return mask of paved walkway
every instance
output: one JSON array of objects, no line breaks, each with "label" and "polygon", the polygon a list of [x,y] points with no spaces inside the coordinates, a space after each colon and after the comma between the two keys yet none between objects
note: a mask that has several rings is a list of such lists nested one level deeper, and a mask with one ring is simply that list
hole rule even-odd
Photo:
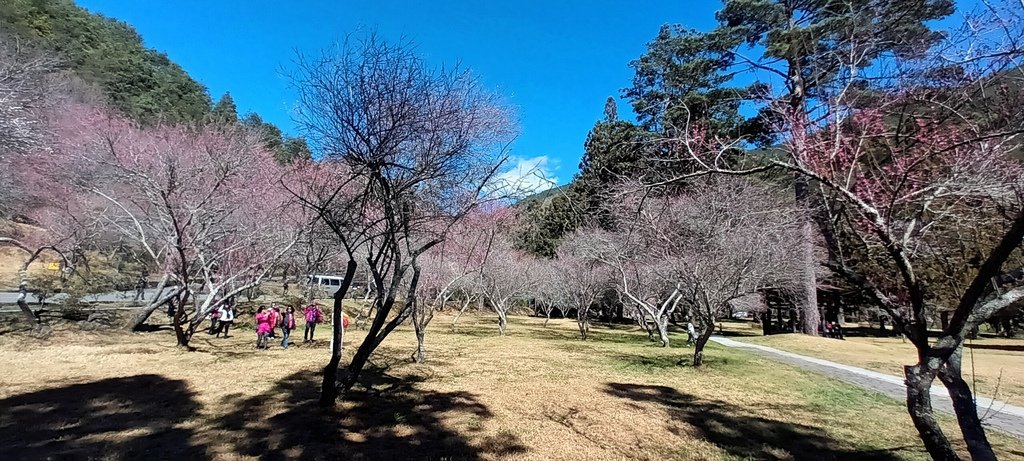
[{"label": "paved walkway", "polygon": [[[787,363],[887,395],[900,401],[905,401],[906,392],[903,378],[812,357],[792,353],[769,347],[742,342],[722,337],[714,336],[710,340],[728,347],[743,348],[770,359]],[[1008,404],[1004,402],[983,397],[977,395],[976,399],[979,413],[983,418],[984,424],[1020,437],[1024,437],[1024,408]],[[946,390],[940,383],[931,387],[933,409],[953,415],[952,405]]]}]

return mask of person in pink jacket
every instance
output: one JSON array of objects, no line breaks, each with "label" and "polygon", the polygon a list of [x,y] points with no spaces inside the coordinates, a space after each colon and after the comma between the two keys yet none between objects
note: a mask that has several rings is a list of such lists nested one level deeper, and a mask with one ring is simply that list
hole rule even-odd
[{"label": "person in pink jacket", "polygon": [[255,314],[255,318],[257,329],[257,348],[266,350],[268,338],[272,328],[273,316],[267,312],[265,306],[260,306]]}]

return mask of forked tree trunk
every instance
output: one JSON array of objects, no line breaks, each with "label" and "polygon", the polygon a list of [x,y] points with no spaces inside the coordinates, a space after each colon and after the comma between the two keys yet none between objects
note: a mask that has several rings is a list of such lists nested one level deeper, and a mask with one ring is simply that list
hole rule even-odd
[{"label": "forked tree trunk", "polygon": [[395,281],[403,279],[403,273],[392,273],[393,283],[391,290],[377,290],[378,295],[382,293],[388,293],[383,299],[378,296],[375,302],[380,302],[379,306],[365,338],[356,351],[341,380],[340,393],[346,393],[356,384],[362,371],[372,354],[385,338],[399,325],[408,319],[410,312],[406,309],[416,309],[415,292],[420,275],[419,267],[413,266],[413,274],[408,284],[405,307],[389,322],[388,317],[396,302],[394,293]]},{"label": "forked tree trunk", "polygon": [[695,348],[693,358],[693,367],[700,367],[703,363],[703,351],[708,341],[714,330],[714,324],[706,325],[698,337],[695,342]]},{"label": "forked tree trunk", "polygon": [[417,340],[417,347],[413,357],[414,362],[422,364],[426,362],[425,339],[426,328],[433,317],[433,307],[423,304],[417,303],[413,310],[412,316],[415,333]]},{"label": "forked tree trunk", "polygon": [[496,310],[498,317],[499,336],[504,336],[506,331],[507,325],[507,316],[506,312],[502,309],[496,306]]},{"label": "forked tree trunk", "polygon": [[338,396],[337,377],[343,349],[344,331],[343,321],[344,317],[343,308],[343,299],[351,284],[356,268],[356,260],[350,259],[347,264],[345,274],[338,291],[333,295],[334,303],[332,315],[332,338],[331,357],[324,369],[319,405],[324,407],[333,405]]},{"label": "forked tree trunk", "polygon": [[663,315],[655,318],[656,324],[660,342],[662,347],[670,348],[670,339],[668,331],[669,321],[667,315]]},{"label": "forked tree trunk", "polygon": [[589,335],[589,322],[587,318],[577,318],[577,322],[581,337],[581,340],[587,340]]}]

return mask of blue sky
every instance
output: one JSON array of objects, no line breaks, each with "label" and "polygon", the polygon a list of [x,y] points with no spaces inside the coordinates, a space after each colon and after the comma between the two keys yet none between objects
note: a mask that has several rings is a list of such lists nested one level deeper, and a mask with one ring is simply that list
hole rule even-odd
[{"label": "blue sky", "polygon": [[[509,176],[539,170],[559,184],[568,182],[576,171],[587,132],[602,115],[605,99],[629,85],[633,74],[627,63],[641,55],[662,24],[675,23],[702,30],[714,27],[714,12],[722,6],[719,0],[627,0],[427,1],[373,0],[369,1],[279,0],[183,0],[175,1],[77,0],[80,6],[130,23],[140,32],[148,46],[164,52],[207,87],[215,100],[229,90],[242,114],[253,110],[291,134],[297,134],[291,118],[295,98],[281,69],[288,66],[296,50],[315,53],[353,33],[374,29],[390,41],[405,37],[415,41],[422,56],[435,65],[459,63],[472,69],[488,86],[504,94],[520,115],[520,135],[511,150],[515,161]],[[631,117],[628,103],[619,99],[619,117]],[[972,5],[977,0],[958,0],[961,5]]]},{"label": "blue sky", "polygon": [[[528,170],[535,166],[563,185],[575,174],[587,132],[602,115],[605,99],[631,83],[632,74],[627,62],[638,57],[663,23],[680,23],[700,29],[710,28],[720,1],[602,1],[586,0],[499,2],[495,1],[406,1],[390,0],[356,1],[183,0],[172,2],[109,0],[78,0],[79,6],[133,24],[150,47],[164,52],[209,89],[214,100],[229,90],[241,113],[255,111],[294,135],[295,129],[291,118],[294,96],[280,68],[288,65],[296,50],[315,52],[361,29],[373,29],[390,40],[405,36],[416,42],[421,55],[434,64],[459,62],[472,69],[489,86],[503,93],[519,113],[521,134],[511,149],[519,168]],[[627,102],[619,101],[620,117],[630,114]]]}]

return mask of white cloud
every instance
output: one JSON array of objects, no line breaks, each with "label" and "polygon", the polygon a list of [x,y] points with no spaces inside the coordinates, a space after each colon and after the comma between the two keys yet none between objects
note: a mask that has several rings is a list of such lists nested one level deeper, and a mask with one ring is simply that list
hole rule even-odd
[{"label": "white cloud", "polygon": [[540,192],[557,186],[557,179],[553,171],[555,167],[554,162],[547,156],[537,156],[532,158],[514,157],[510,158],[510,167],[504,171],[495,176],[494,181],[496,188],[503,189],[514,195],[525,196]]}]

